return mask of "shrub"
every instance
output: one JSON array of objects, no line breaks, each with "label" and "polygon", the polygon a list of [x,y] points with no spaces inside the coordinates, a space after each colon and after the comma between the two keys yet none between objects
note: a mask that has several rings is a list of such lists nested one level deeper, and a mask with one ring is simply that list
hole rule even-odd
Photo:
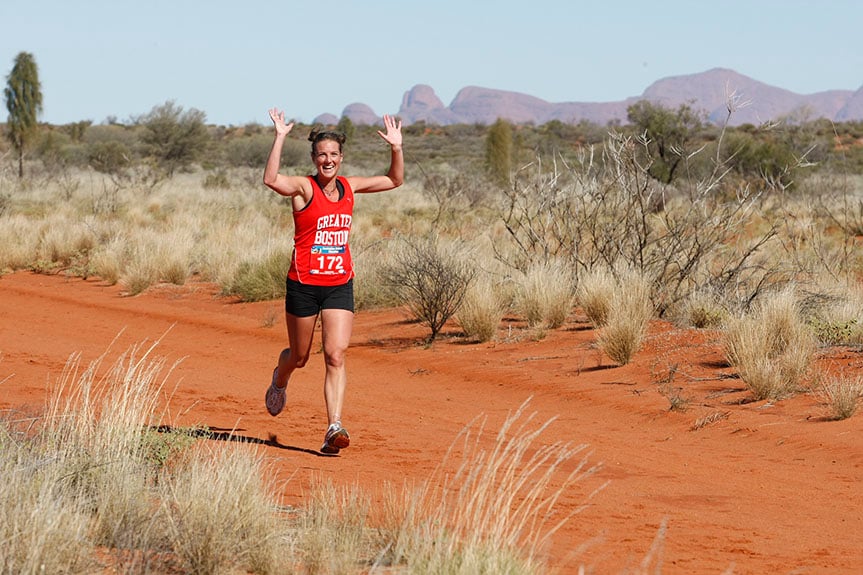
[{"label": "shrub", "polygon": [[178,169],[187,167],[202,156],[209,143],[209,138],[205,124],[206,114],[202,111],[194,109],[184,110],[171,100],[161,105],[153,107],[150,112],[141,118],[140,122],[144,129],[141,139],[151,156],[169,177]]},{"label": "shrub", "polygon": [[410,309],[417,319],[429,327],[430,331],[429,342],[434,340],[445,323],[459,310],[468,288],[474,280],[477,272],[472,262],[453,244],[448,245],[433,239],[403,239],[400,246],[395,250],[393,262],[385,267],[382,273],[387,283],[395,289],[402,303]]},{"label": "shrub", "polygon": [[290,253],[276,252],[259,262],[244,262],[238,268],[230,282],[224,290],[224,294],[237,295],[243,301],[251,302],[277,299],[285,297],[285,277],[290,264]]},{"label": "shrub", "polygon": [[392,259],[388,250],[382,248],[386,243],[385,239],[367,246],[360,246],[352,245],[352,254],[356,276],[354,282],[354,301],[356,310],[392,307],[400,305],[401,301],[393,288],[384,277],[383,272]]},{"label": "shrub", "polygon": [[563,258],[569,261],[577,278],[599,266],[611,266],[619,262],[653,278],[655,306],[660,317],[691,293],[710,287],[721,294],[731,290],[745,298],[752,298],[776,269],[758,260],[776,234],[775,227],[756,228],[753,224],[758,194],[744,186],[734,187],[726,200],[720,192],[732,184],[722,181],[727,172],[718,168],[712,177],[697,181],[681,180],[679,189],[662,184],[649,175],[650,149],[642,139],[612,133],[600,151],[585,148],[572,162],[547,166],[539,158],[518,172],[511,187],[505,189],[506,198],[500,216],[515,248],[506,261],[516,269],[526,269],[528,262]]},{"label": "shrub", "polygon": [[116,141],[95,142],[89,146],[88,157],[89,165],[99,172],[107,174],[117,175],[130,166],[132,159],[132,154],[128,147],[122,142]]}]

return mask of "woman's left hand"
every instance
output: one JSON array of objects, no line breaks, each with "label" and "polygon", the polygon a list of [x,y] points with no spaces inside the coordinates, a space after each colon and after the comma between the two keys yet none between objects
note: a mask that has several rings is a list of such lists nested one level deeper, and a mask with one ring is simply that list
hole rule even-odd
[{"label": "woman's left hand", "polygon": [[394,117],[385,114],[383,117],[386,132],[380,131],[376,132],[387,142],[394,147],[402,147],[402,138],[401,129],[402,125],[401,120],[396,121]]}]

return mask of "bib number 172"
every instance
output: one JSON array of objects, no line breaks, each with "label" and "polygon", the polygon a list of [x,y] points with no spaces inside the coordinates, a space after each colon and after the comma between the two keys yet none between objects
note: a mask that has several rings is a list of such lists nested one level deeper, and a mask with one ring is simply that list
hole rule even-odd
[{"label": "bib number 172", "polygon": [[344,259],[346,246],[316,246],[312,247],[311,254],[310,273],[315,274],[342,274],[346,273]]}]

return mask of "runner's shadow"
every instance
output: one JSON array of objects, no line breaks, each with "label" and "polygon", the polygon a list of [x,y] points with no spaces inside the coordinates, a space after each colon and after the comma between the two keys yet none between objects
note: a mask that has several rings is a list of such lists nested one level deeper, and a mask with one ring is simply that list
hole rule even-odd
[{"label": "runner's shadow", "polygon": [[270,434],[267,439],[242,435],[237,433],[243,429],[231,429],[208,427],[201,427],[179,428],[168,425],[152,426],[150,429],[159,433],[175,433],[192,437],[217,441],[236,442],[264,445],[281,449],[309,454],[319,457],[333,457],[338,455],[332,454],[325,454],[315,450],[290,445],[282,444],[274,434]]}]

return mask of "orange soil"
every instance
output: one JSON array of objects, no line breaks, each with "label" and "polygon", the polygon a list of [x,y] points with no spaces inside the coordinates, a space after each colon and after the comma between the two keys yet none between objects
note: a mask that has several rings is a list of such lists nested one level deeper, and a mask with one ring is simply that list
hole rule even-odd
[{"label": "orange soil", "polygon": [[[506,320],[497,343],[467,344],[452,326],[431,348],[421,345],[426,329],[407,320],[402,310],[364,311],[357,315],[348,361],[349,389],[343,419],[354,443],[337,458],[318,455],[325,423],[322,393],[323,363],[319,353],[291,380],[286,411],[275,419],[266,414],[262,399],[277,354],[286,342],[280,302],[242,304],[218,297],[212,285],[160,286],[138,297],[124,297],[120,288],[95,281],[17,272],[0,278],[0,409],[40,409],[71,354],[80,352],[85,365],[107,351],[107,364],[135,344],[161,339],[155,354],[171,364],[182,359],[170,378],[172,424],[199,424],[253,439],[276,461],[288,503],[301,504],[311,478],[316,477],[378,493],[386,481],[425,480],[434,471],[461,430],[479,416],[487,417],[485,438],[528,398],[538,423],[556,418],[540,439],[546,443],[562,440],[588,445],[589,464],[602,464],[596,474],[572,487],[559,502],[558,519],[575,506],[588,505],[556,534],[547,555],[554,572],[618,573],[637,570],[660,533],[662,546],[649,565],[665,574],[720,573],[863,573],[863,413],[839,422],[828,421],[816,397],[807,393],[775,404],[745,401],[750,394],[724,363],[715,334],[686,331],[656,321],[646,346],[628,366],[615,367],[592,346],[595,334],[577,313],[564,327],[536,340],[513,319]],[[860,350],[841,349],[820,360],[820,367],[860,371],[863,361]],[[658,383],[674,371],[670,386],[689,400],[687,411],[671,411]],[[561,476],[574,468],[575,460],[561,469]],[[590,493],[608,481],[607,486],[589,500]]]}]

